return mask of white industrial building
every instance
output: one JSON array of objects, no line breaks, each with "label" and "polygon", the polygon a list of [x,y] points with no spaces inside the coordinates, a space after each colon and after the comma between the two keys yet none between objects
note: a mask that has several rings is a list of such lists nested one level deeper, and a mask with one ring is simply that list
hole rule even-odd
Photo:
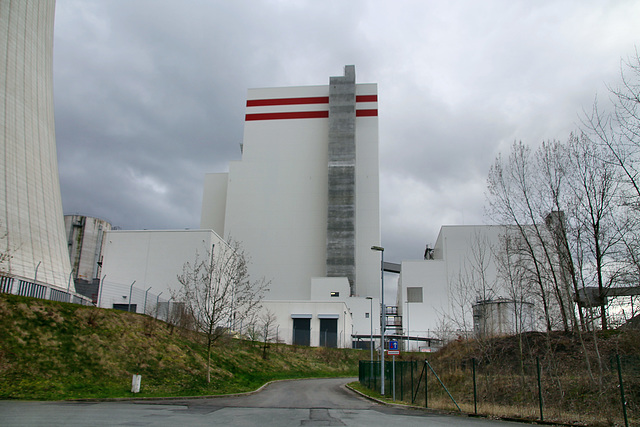
[{"label": "white industrial building", "polygon": [[226,244],[213,230],[113,230],[106,232],[104,244],[101,287],[98,298],[98,307],[120,309],[139,313],[154,314],[159,302],[166,303],[179,288],[178,275],[182,273],[184,264],[188,262],[193,263],[197,254],[201,259],[211,253],[212,247]]},{"label": "white industrial building", "polygon": [[[99,306],[141,312],[150,305],[148,289],[167,298],[177,287],[176,277],[198,249],[202,254],[225,236],[239,242],[250,258],[249,273],[253,280],[264,277],[270,283],[265,296],[263,313],[269,313],[277,319],[277,339],[286,343],[348,347],[353,345],[353,336],[369,337],[372,332],[379,334],[380,254],[370,249],[380,241],[378,150],[377,87],[373,84],[355,84],[355,67],[347,65],[344,76],[330,78],[330,85],[317,86],[253,89],[248,92],[241,160],[230,164],[228,173],[208,174],[205,178],[200,230],[174,231],[110,231],[106,234],[102,269],[103,283],[99,298]],[[241,333],[244,325],[233,325]]]},{"label": "white industrial building", "polygon": [[530,303],[522,302],[524,319],[515,319],[513,305],[510,306],[501,286],[496,259],[496,252],[500,246],[500,239],[507,231],[507,226],[473,225],[443,226],[433,248],[426,251],[424,260],[402,261],[397,297],[398,311],[402,319],[405,347],[412,350],[433,351],[435,340],[446,341],[460,337],[471,337],[475,329],[480,336],[515,332],[517,323],[519,331],[534,330],[533,308]]},{"label": "white industrial building", "polygon": [[74,291],[63,218],[56,149],[54,117],[52,59],[55,0],[0,1],[0,118],[2,153],[0,170],[0,291],[61,301],[82,300]]},{"label": "white industrial building", "polygon": [[[380,254],[369,249],[380,242],[377,84],[355,84],[355,67],[347,65],[344,76],[330,78],[330,85],[256,89],[249,90],[247,97],[242,160],[230,164],[228,173],[208,174],[205,179],[201,227],[214,229],[220,236],[229,236],[240,242],[251,258],[250,272],[253,277],[264,277],[271,282],[264,306],[277,314],[280,330],[290,332],[278,334],[283,341],[296,344],[296,337],[310,335],[311,345],[320,345],[320,322],[338,337],[337,345],[351,347],[352,343],[346,336],[368,336],[371,332],[371,316],[379,320],[380,272]],[[307,332],[293,333],[294,326]],[[375,297],[374,305],[366,296]]]}]

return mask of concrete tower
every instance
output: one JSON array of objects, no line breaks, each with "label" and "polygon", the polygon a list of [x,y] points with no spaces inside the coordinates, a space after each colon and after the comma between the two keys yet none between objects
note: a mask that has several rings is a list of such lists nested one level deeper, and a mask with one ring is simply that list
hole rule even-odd
[{"label": "concrete tower", "polygon": [[12,278],[26,286],[35,283],[49,285],[66,290],[69,285],[71,270],[65,233],[57,164],[53,106],[53,86],[52,61],[55,0],[0,0],[0,136],[2,155],[0,162],[0,253],[5,255],[0,266],[0,274],[5,278]]},{"label": "concrete tower", "polygon": [[332,288],[332,295],[361,297],[379,294],[380,257],[369,249],[380,242],[378,151],[378,106],[377,85],[356,83],[355,66],[345,66],[344,76],[330,77],[328,85],[249,89],[247,96],[242,160],[230,163],[228,173],[209,174],[205,179],[201,227],[214,229],[219,235],[240,241],[251,258],[250,273],[255,277],[263,276],[272,281],[267,300],[314,300],[313,282],[318,283],[323,278],[326,286],[348,282],[347,288]]}]

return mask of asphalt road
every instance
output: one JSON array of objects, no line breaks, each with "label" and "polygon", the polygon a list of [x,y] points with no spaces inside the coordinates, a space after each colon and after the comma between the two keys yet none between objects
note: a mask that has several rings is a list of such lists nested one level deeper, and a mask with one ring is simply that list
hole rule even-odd
[{"label": "asphalt road", "polygon": [[275,382],[255,394],[203,399],[175,399],[169,400],[112,402],[46,402],[0,401],[0,425],[5,426],[241,426],[279,427],[294,426],[352,426],[419,427],[461,426],[465,427],[518,426],[522,424],[472,418],[461,416],[449,416],[433,414],[423,411],[380,405],[359,396],[343,386],[356,379],[319,379]]}]

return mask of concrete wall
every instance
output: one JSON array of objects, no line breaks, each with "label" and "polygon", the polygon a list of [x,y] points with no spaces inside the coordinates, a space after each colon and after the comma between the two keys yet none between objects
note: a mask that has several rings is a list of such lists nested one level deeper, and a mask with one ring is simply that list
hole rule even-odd
[{"label": "concrete wall", "polygon": [[220,236],[225,237],[225,218],[227,195],[228,173],[211,173],[205,175],[203,189],[203,200],[201,214],[201,229],[212,229]]},{"label": "concrete wall", "polygon": [[112,308],[114,304],[129,304],[129,287],[134,281],[135,295],[130,304],[136,304],[136,312],[143,312],[144,302],[144,291],[150,287],[153,294],[158,295],[162,292],[163,299],[168,300],[179,287],[177,276],[182,273],[184,263],[193,262],[197,252],[200,258],[207,257],[213,245],[225,244],[220,237],[211,230],[172,230],[150,231],[127,231],[120,230],[106,232],[102,272],[105,277],[99,303],[99,307]]},{"label": "concrete wall", "polygon": [[52,65],[55,0],[0,1],[0,108],[1,148],[3,155],[0,161],[0,250],[12,256],[0,266],[1,274],[32,282],[44,283],[66,290],[69,282],[71,269],[65,235],[58,173],[53,106],[53,86]]},{"label": "concrete wall", "polygon": [[[408,330],[410,337],[438,338],[436,330],[442,325],[441,318],[450,312],[449,305],[449,297],[445,264],[443,260],[430,260],[428,261],[403,261],[401,268],[402,272],[398,281],[398,292],[397,301],[399,313],[402,317],[404,332],[406,336]],[[407,302],[407,295],[406,288],[421,288],[423,303]],[[410,343],[411,350],[416,352],[422,344],[419,340]]]},{"label": "concrete wall", "polygon": [[312,278],[311,285],[311,301],[337,301],[345,303],[352,314],[353,319],[353,335],[369,335],[371,332],[371,319],[373,319],[373,328],[374,334],[380,334],[380,298],[376,296],[371,300],[366,299],[366,296],[360,297],[349,297],[350,285],[346,277],[334,278],[321,277],[319,278]]}]

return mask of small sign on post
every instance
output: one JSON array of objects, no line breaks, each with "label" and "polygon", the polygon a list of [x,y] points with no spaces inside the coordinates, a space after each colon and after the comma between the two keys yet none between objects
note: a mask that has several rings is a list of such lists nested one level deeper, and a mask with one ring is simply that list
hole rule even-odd
[{"label": "small sign on post", "polygon": [[134,393],[138,393],[140,392],[141,380],[141,375],[138,375],[134,374],[132,378],[132,387],[131,392]]},{"label": "small sign on post", "polygon": [[398,355],[401,353],[400,352],[398,348],[398,341],[396,340],[390,340],[389,343],[389,347],[388,354],[391,355]]}]

